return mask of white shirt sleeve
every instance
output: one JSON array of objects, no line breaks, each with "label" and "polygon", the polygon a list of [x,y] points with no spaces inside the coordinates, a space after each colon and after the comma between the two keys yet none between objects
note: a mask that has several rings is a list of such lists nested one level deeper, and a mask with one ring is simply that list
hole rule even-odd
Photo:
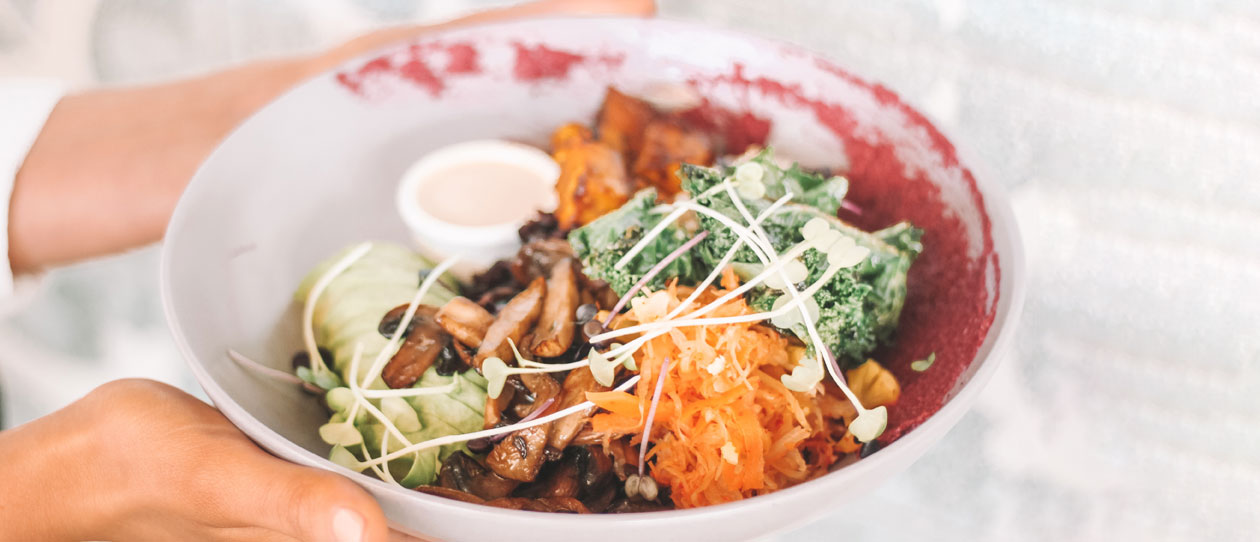
[{"label": "white shirt sleeve", "polygon": [[15,177],[53,108],[63,95],[63,85],[53,81],[32,79],[7,79],[0,79],[0,300],[7,299],[14,294],[15,284],[14,277],[8,257],[9,252],[8,219],[10,202]]}]

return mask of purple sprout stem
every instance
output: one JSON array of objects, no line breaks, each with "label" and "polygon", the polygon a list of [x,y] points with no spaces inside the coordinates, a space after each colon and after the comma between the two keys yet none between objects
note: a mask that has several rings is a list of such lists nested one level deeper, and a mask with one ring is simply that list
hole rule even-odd
[{"label": "purple sprout stem", "polygon": [[638,473],[640,477],[644,476],[646,456],[649,440],[664,382],[669,366],[670,360],[667,356],[662,363],[653,395],[651,404],[646,418],[644,431],[640,446],[638,461]]},{"label": "purple sprout stem", "polygon": [[847,200],[841,200],[840,207],[857,215],[862,215],[863,213],[861,208],[855,204]]},{"label": "purple sprout stem", "polygon": [[233,350],[228,350],[228,357],[242,367],[273,379],[292,384],[302,385],[306,382],[294,375],[280,370],[265,366]]},{"label": "purple sprout stem", "polygon": [[835,374],[846,387],[847,385],[847,379],[843,371],[839,365],[829,347],[826,347],[822,354],[826,363],[835,369]]},{"label": "purple sprout stem", "polygon": [[[542,415],[554,402],[554,398],[549,398],[540,405],[524,417],[520,419],[517,423],[521,423],[530,421]],[[511,433],[504,433],[504,434],[488,437],[487,440],[492,443],[497,442],[507,437]]]},{"label": "purple sprout stem", "polygon": [[666,256],[652,268],[618,301],[602,324],[605,329],[610,325],[613,319],[625,306],[632,297],[667,266],[708,236],[709,231],[702,231]]}]

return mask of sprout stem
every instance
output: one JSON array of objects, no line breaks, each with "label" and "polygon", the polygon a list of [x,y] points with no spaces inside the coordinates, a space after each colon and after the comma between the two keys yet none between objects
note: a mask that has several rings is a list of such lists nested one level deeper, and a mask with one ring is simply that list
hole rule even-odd
[{"label": "sprout stem", "polygon": [[[422,299],[445,272],[459,260],[459,255],[454,255],[441,262],[428,274],[420,286],[387,344],[378,354],[368,372],[363,378],[361,386],[365,388],[380,374],[388,360],[396,351],[403,335],[409,326]],[[352,372],[350,376],[351,380],[358,378],[357,372]]]},{"label": "sprout stem", "polygon": [[311,369],[316,374],[322,371],[330,371],[318,350],[314,337],[313,314],[319,298],[333,280],[366,254],[372,247],[372,243],[362,243],[353,249],[329,268],[317,281],[308,293],[303,308],[303,336],[304,344],[311,362]]},{"label": "sprout stem", "polygon": [[[518,422],[511,425],[456,435],[450,435],[416,443],[367,462],[367,465],[384,463],[391,460],[431,448],[509,433],[548,423],[595,406],[592,402],[586,401],[570,407],[526,422]],[[613,391],[626,391],[632,387],[638,382],[640,377],[636,374]]]},{"label": "sprout stem", "polygon": [[304,384],[304,381],[290,373],[269,367],[263,365],[231,349],[227,351],[227,356],[243,368],[254,371],[264,376],[287,383],[298,385]]},{"label": "sprout stem", "polygon": [[629,300],[653,278],[665,269],[668,265],[695,246],[709,235],[708,231],[701,232],[677,248],[651,268],[615,305],[611,310],[603,323],[603,327],[607,328],[618,313],[625,307]]},{"label": "sprout stem", "polygon": [[650,436],[655,416],[667,373],[670,365],[670,360],[667,356],[663,361],[660,369],[647,416],[641,441],[638,459],[638,473],[640,477],[644,476],[646,455]]}]

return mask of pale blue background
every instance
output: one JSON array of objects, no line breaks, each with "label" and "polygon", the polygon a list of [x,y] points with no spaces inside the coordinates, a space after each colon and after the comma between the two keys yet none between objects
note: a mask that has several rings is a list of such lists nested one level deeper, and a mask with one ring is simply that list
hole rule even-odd
[{"label": "pale blue background", "polygon": [[[824,52],[859,74],[884,82],[979,152],[1011,194],[1028,250],[1029,298],[1016,349],[972,413],[921,461],[864,500],[838,508],[828,518],[781,540],[1251,540],[1260,530],[1260,256],[1260,8],[1258,2],[913,0],[887,1],[662,1],[663,14],[789,39]],[[498,2],[324,1],[0,0],[0,75],[48,75],[77,86],[135,83],[176,76],[263,56],[327,46],[360,30],[389,22],[431,19]],[[20,423],[56,409],[105,380],[127,375],[151,377],[196,389],[166,332],[159,306],[156,252],[147,250],[54,272],[25,308],[0,323],[0,361],[6,424]]]}]

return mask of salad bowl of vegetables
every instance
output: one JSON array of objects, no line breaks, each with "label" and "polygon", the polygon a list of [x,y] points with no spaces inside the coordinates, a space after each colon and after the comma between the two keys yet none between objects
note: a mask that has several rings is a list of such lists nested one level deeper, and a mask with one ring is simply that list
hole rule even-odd
[{"label": "salad bowl of vegetables", "polygon": [[[962,416],[1008,347],[1022,301],[1023,258],[1009,206],[949,139],[896,95],[793,46],[683,23],[654,20],[577,19],[526,21],[454,30],[371,54],[305,83],[248,120],[207,160],[179,204],[164,246],[162,286],[167,314],[177,343],[215,406],[259,444],[284,459],[345,474],[371,491],[397,529],[431,539],[748,539],[796,526],[861,495],[915,460]],[[453,144],[490,139],[532,146],[555,162],[554,205],[519,223],[517,252],[465,275],[452,272],[472,254],[416,246],[399,207],[399,182],[413,161]],[[451,172],[439,179],[468,206],[508,195],[460,188],[466,178]]]}]

